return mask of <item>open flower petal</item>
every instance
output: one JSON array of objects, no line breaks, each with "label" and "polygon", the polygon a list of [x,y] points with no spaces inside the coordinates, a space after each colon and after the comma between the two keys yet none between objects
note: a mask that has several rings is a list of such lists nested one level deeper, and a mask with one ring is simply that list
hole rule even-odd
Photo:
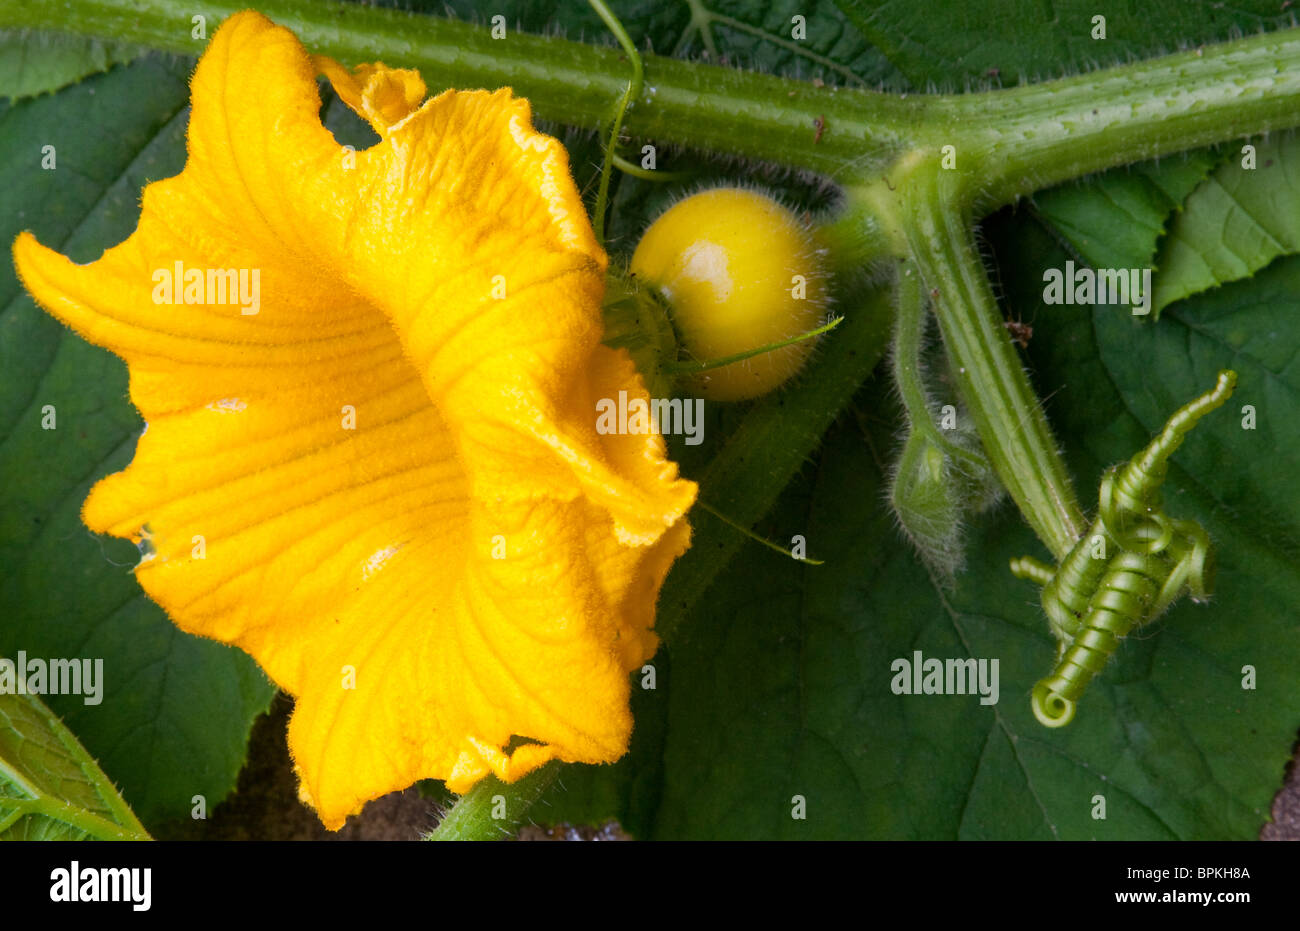
[{"label": "open flower petal", "polygon": [[[188,161],[182,175],[146,187],[138,230],[94,263],[77,265],[23,233],[13,248],[21,279],[43,307],[129,364],[131,398],[148,422],[130,467],[96,485],[83,511],[91,529],[148,542],[153,554],[136,571],[142,586],[183,629],[243,647],[297,700],[289,738],[304,793],[332,829],[369,799],[433,776],[461,792],[489,772],[513,780],[551,758],[600,763],[622,755],[630,732],[627,674],[654,652],[653,603],[671,562],[688,546],[693,484],[679,478],[659,436],[603,436],[594,430],[596,399],[646,393],[627,356],[600,345],[604,263],[558,142],[533,130],[528,103],[506,91],[445,92],[428,101],[418,74],[372,65],[352,70],[309,56],[294,36],[256,13],[241,13],[221,26],[194,74]],[[318,71],[378,130],[380,143],[355,153],[341,147],[319,121]]]}]

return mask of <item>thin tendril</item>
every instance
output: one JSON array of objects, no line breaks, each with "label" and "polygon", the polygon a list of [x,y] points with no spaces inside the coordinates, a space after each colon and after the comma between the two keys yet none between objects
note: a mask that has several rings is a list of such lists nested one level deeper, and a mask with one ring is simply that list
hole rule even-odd
[{"label": "thin tendril", "polygon": [[866,87],[867,83],[850,69],[793,41],[787,40],[740,20],[712,10],[706,10],[706,16],[710,22],[716,22],[768,42],[817,64],[839,75],[852,85]]},{"label": "thin tendril", "polygon": [[1034,685],[1030,704],[1035,717],[1047,727],[1062,727],[1074,718],[1077,703],[1092,679],[1101,673],[1122,638],[1157,618],[1186,592],[1197,602],[1209,596],[1213,578],[1213,555],[1208,534],[1197,522],[1169,518],[1160,507],[1160,492],[1170,457],[1200,418],[1223,404],[1235,389],[1236,372],[1220,371],[1215,387],[1176,411],[1156,438],[1123,465],[1108,470],[1100,486],[1098,515],[1090,530],[1061,561],[1054,571],[1026,556],[1011,563],[1013,574],[1042,583],[1042,604],[1062,648],[1054,671]]},{"label": "thin tendril", "polygon": [[1029,556],[1023,556],[1011,560],[1010,571],[1018,578],[1036,582],[1040,585],[1045,585],[1052,579],[1054,571],[1051,567]]},{"label": "thin tendril", "polygon": [[594,230],[597,241],[604,247],[605,242],[605,218],[611,174],[618,140],[626,112],[632,100],[640,97],[643,84],[643,64],[640,56],[622,24],[602,0],[588,0],[590,5],[606,24],[628,56],[632,67],[632,76],[615,112],[610,134],[605,150],[600,184],[594,212]]},{"label": "thin tendril", "polygon": [[912,263],[902,262],[898,267],[897,308],[894,338],[893,367],[896,384],[911,427],[923,433],[931,442],[951,458],[965,463],[966,468],[977,474],[989,468],[985,459],[951,442],[935,424],[922,377],[921,364],[921,350],[924,330],[927,319],[927,298],[924,292],[919,269]]},{"label": "thin tendril", "polygon": [[787,557],[813,565],[823,565],[824,561],[814,559],[810,557],[794,557],[790,551],[759,535],[728,517],[702,500],[697,499],[695,506],[700,508],[739,532],[751,540]]},{"label": "thin tendril", "polygon": [[613,165],[626,174],[645,180],[663,183],[668,182],[678,182],[688,180],[694,176],[694,172],[686,171],[676,172],[646,169],[620,156],[615,152],[612,159]]},{"label": "thin tendril", "polygon": [[771,352],[810,339],[815,338],[833,329],[842,322],[843,317],[835,317],[820,327],[797,335],[788,339],[718,359],[703,361],[668,362],[663,365],[664,371],[675,374],[693,374],[721,368],[753,357]]}]

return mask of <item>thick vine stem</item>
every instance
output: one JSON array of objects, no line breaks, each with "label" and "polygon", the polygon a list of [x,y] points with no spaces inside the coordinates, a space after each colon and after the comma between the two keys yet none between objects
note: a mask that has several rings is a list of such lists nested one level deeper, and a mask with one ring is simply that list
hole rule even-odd
[{"label": "thick vine stem", "polygon": [[[814,86],[808,82],[643,54],[644,80],[624,119],[625,133],[661,144],[679,143],[834,173],[849,165],[884,164],[906,148],[906,134],[924,118],[925,99]],[[446,88],[509,87],[532,102],[538,117],[594,129],[609,123],[613,107],[628,88],[629,62],[621,49],[520,32],[508,21],[504,38],[494,39],[489,24],[458,21],[436,16],[327,0],[258,0],[257,11],[292,31],[311,51],[349,65],[377,61],[418,69],[432,92]],[[249,7],[248,0],[76,0],[45,4],[22,0],[0,0],[0,28],[43,28],[124,41],[179,54],[199,55],[207,40],[193,38],[194,17],[203,16],[208,37],[226,17]],[[827,129],[816,143],[818,117]]]},{"label": "thick vine stem", "polygon": [[1033,192],[1120,164],[1148,160],[1236,138],[1258,135],[1300,125],[1300,28],[1235,41],[1209,45],[1184,52],[1053,81],[977,95],[965,95],[951,100],[953,122],[974,128],[961,139],[957,156],[980,182],[976,216]]},{"label": "thick vine stem", "polygon": [[1070,552],[1086,524],[1043,412],[1004,326],[974,242],[971,215],[962,208],[961,177],[942,168],[938,152],[929,157],[919,154],[904,176],[898,178],[898,227],[924,279],[940,327],[958,389],[971,414],[991,464],[1034,531],[1058,560]]},{"label": "thick vine stem", "polygon": [[[1300,125],[1300,29],[1290,29],[1047,82],[991,92],[948,95],[894,95],[858,88],[815,87],[807,82],[644,55],[644,88],[627,113],[626,132],[662,143],[678,143],[817,170],[849,184],[868,184],[907,151],[953,146],[959,161],[979,183],[968,193],[983,212],[1055,183],[1111,167],[1241,137]],[[351,64],[381,60],[419,69],[430,87],[508,86],[533,101],[539,116],[592,129],[608,119],[611,106],[627,89],[628,64],[619,50],[509,30],[502,40],[480,25],[332,0],[261,0],[258,10],[295,33],[314,52]],[[205,40],[193,38],[194,16],[204,16],[207,30],[248,3],[180,0],[68,0],[55,4],[0,0],[0,28],[46,28],[123,41],[188,55],[201,53]]]}]

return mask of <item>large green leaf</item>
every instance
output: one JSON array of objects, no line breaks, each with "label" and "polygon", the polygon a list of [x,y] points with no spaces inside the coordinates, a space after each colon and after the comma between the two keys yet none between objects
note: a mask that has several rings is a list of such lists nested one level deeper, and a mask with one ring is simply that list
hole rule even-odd
[{"label": "large green leaf", "polygon": [[1300,142],[1291,134],[1257,143],[1250,168],[1237,147],[1224,147],[1229,156],[1224,162],[1214,151],[1202,150],[1158,164],[1145,164],[1053,189],[1034,197],[1037,209],[1087,265],[1102,268],[1155,268],[1152,316],[1183,298],[1253,274],[1278,257],[1300,251]]},{"label": "large green leaf", "polygon": [[[103,658],[105,683],[102,704],[89,705],[79,696],[50,696],[50,703],[110,774],[146,823],[189,814],[194,796],[204,796],[209,809],[232,788],[243,760],[251,719],[266,706],[273,688],[243,653],[184,634],[144,595],[129,571],[140,555],[130,543],[91,535],[79,520],[80,507],[92,482],[127,465],[142,424],[126,397],[126,367],[112,355],[87,344],[37,308],[18,283],[10,260],[0,274],[0,571],[0,655]],[[0,109],[0,240],[7,244],[24,228],[80,261],[91,260],[134,230],[142,185],[177,172],[183,164],[188,66],[147,59],[49,95]],[[54,168],[41,167],[52,146]]]},{"label": "large green leaf", "polygon": [[0,694],[0,840],[146,839],[143,828],[99,767],[69,732],[40,700],[30,695]]},{"label": "large green leaf", "polygon": [[[1141,4],[1120,0],[1001,0],[991,3],[954,4],[945,0],[836,0],[848,18],[918,88],[932,86],[961,91],[969,81],[993,80],[1012,85],[1022,80],[1042,80],[1226,37],[1234,31],[1255,32],[1262,28],[1289,25],[1290,17],[1276,0],[1244,0],[1229,5],[1215,0],[1145,0]],[[1093,38],[1094,16],[1105,18],[1105,39]]]},{"label": "large green leaf", "polygon": [[[880,385],[860,395],[857,416],[832,431],[813,473],[789,489],[772,523],[799,528],[828,563],[806,568],[749,545],[709,589],[688,621],[693,636],[672,650],[671,687],[639,696],[632,760],[663,760],[626,773],[622,797],[607,776],[593,792],[590,773],[567,780],[581,792],[538,814],[575,818],[582,803],[597,817],[619,816],[641,837],[1243,839],[1257,835],[1280,779],[1300,714],[1294,686],[1300,655],[1300,497],[1286,487],[1300,463],[1300,437],[1288,427],[1300,410],[1300,332],[1282,325],[1300,288],[1300,260],[1288,259],[1258,277],[1172,308],[1158,326],[1140,324],[1115,308],[1063,308],[1033,341],[1041,384],[1080,486],[1094,488],[1103,466],[1131,455],[1174,408],[1212,383],[1217,369],[1231,364],[1242,376],[1233,404],[1201,424],[1176,456],[1167,490],[1170,513],[1204,522],[1221,556],[1217,596],[1207,607],[1184,602],[1151,629],[1130,638],[1084,697],[1076,723],[1058,732],[1040,727],[1029,712],[1028,691],[1052,667],[1054,648],[1032,586],[1009,577],[1008,559],[1042,549],[1015,513],[1007,509],[973,529],[967,569],[951,595],[935,584],[904,545],[880,503],[882,470],[897,415]],[[926,657],[999,659],[1000,701],[989,708],[973,696],[895,696],[890,663],[918,650]],[[1008,276],[1011,304],[1037,299],[1037,271],[1063,260],[1061,249],[1030,224],[1016,221],[994,237],[1023,270]],[[1257,405],[1257,430],[1242,430],[1241,404]],[[792,819],[793,797],[804,797],[807,818]],[[1242,689],[1245,666],[1256,669],[1257,688]],[[1093,818],[1099,795],[1105,798],[1105,819]]]},{"label": "large green leaf", "polygon": [[0,32],[0,98],[19,99],[53,91],[93,74],[105,71],[115,64],[125,63],[142,54],[144,50],[127,44],[104,42],[96,39],[42,31],[9,30]]},{"label": "large green leaf", "polygon": [[834,84],[902,84],[901,76],[888,60],[849,22],[831,0],[789,0],[760,4],[736,0],[691,0],[691,19],[672,47],[662,51],[680,55],[707,53],[710,60]]},{"label": "large green leaf", "polygon": [[1189,195],[1217,164],[1218,158],[1213,150],[1198,150],[1181,157],[1116,170],[1083,181],[1069,183],[1035,195],[1034,204],[1040,216],[1050,223],[1081,259],[1093,268],[1126,269],[1151,267],[1155,262],[1158,245],[1169,223]]},{"label": "large green leaf", "polygon": [[[1300,591],[1290,540],[1300,537],[1299,495],[1259,484],[1300,446],[1293,438],[1275,459],[1269,433],[1298,414],[1293,391],[1268,386],[1276,426],[1244,434],[1234,406],[1203,423],[1176,458],[1168,491],[1172,514],[1203,520],[1220,548],[1219,596],[1209,607],[1183,603],[1152,628],[1128,640],[1082,702],[1079,720],[1063,731],[1044,730],[1029,714],[1028,691],[1052,667],[1054,648],[1034,587],[1009,576],[1010,557],[1044,552],[1017,515],[1008,508],[970,528],[967,571],[952,594],[934,583],[898,534],[882,504],[881,476],[898,447],[892,437],[900,420],[882,384],[864,390],[855,419],[840,423],[811,467],[757,530],[778,537],[796,527],[827,566],[804,567],[750,544],[724,569],[694,549],[674,568],[660,611],[671,620],[673,592],[712,580],[668,649],[655,658],[657,689],[633,691],[637,726],[630,755],[613,767],[569,767],[536,814],[540,820],[600,821],[613,817],[641,837],[1216,838],[1256,836],[1280,779],[1300,714],[1291,686],[1300,658],[1293,604]],[[1093,506],[1101,469],[1136,452],[1174,409],[1210,386],[1219,367],[1238,366],[1241,404],[1260,388],[1259,372],[1224,347],[1188,360],[1187,339],[1210,330],[1178,309],[1156,326],[1113,308],[1042,307],[1042,271],[1074,257],[1105,268],[1151,265],[1171,217],[1220,160],[1213,151],[1112,172],[1036,196],[1036,211],[1053,225],[1051,237],[1024,216],[999,218],[991,233],[1001,258],[995,270],[1011,314],[1035,322],[1032,367],[1086,504]],[[1250,8],[1173,14],[1171,30],[1130,32],[1120,44],[1069,44],[1048,35],[1042,11],[1004,4],[963,11],[921,4],[857,4],[893,14],[924,49],[882,47],[916,84],[955,84],[989,70],[1046,75],[1132,54],[1149,54],[1178,35],[1199,41],[1259,23]],[[1288,280],[1258,277],[1206,300],[1223,339],[1266,341],[1275,361],[1296,352],[1300,332],[1285,320]],[[894,696],[890,663],[919,649],[926,657],[999,659],[1001,696],[992,709],[972,697]],[[1232,314],[1251,306],[1269,319],[1233,325]],[[1232,442],[1233,467],[1203,461]],[[1241,689],[1246,664],[1261,676],[1257,690]],[[807,820],[790,817],[796,794],[807,802]],[[1239,470],[1255,473],[1255,484],[1231,486]],[[1093,819],[1097,794],[1106,798],[1106,819]],[[1284,543],[1268,560],[1259,557],[1272,538]],[[1112,28],[1130,21],[1102,5]]]},{"label": "large green leaf", "polygon": [[1190,295],[1252,274],[1279,256],[1300,252],[1300,141],[1293,134],[1257,143],[1253,165],[1245,168],[1243,155],[1234,155],[1189,196],[1162,244],[1153,310],[1157,311]]},{"label": "large green leaf", "polygon": [[[638,46],[662,55],[701,58],[723,64],[839,84],[901,82],[901,77],[879,50],[872,46],[831,0],[784,0],[759,4],[744,0],[684,0],[667,4],[660,0],[613,0],[608,4]],[[488,8],[474,0],[381,0],[380,4],[456,17],[491,27],[495,16],[504,16],[506,29],[547,34],[559,33],[590,42],[614,44],[609,31],[589,4],[570,0],[504,0]]]}]

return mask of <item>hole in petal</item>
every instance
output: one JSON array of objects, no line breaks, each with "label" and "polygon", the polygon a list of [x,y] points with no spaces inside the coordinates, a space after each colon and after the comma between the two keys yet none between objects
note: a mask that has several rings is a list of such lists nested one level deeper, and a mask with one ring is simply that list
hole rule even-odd
[{"label": "hole in petal", "polygon": [[320,116],[321,122],[331,133],[339,146],[349,146],[358,151],[369,148],[379,142],[380,138],[370,125],[342,101],[327,80],[321,78],[320,83],[322,102]]}]

